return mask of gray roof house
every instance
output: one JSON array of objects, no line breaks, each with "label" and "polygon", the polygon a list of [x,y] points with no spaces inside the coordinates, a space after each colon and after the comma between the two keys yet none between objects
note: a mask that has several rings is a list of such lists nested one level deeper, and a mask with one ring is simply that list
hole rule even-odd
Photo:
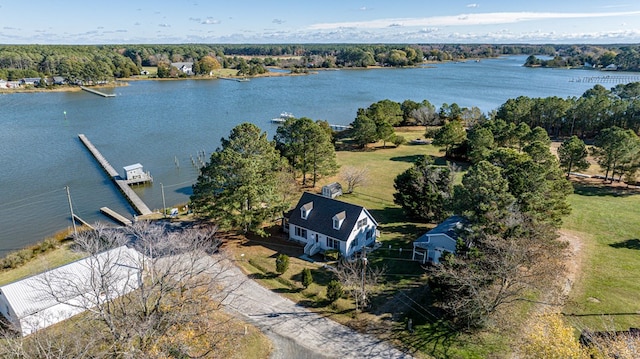
[{"label": "gray roof house", "polygon": [[193,62],[174,62],[176,63],[171,63],[170,67],[171,66],[176,68],[181,72],[187,75],[192,75],[194,74],[193,69]]},{"label": "gray roof house", "polygon": [[[141,259],[143,255],[135,250],[125,246],[121,246],[71,263],[0,287],[0,312],[18,333],[25,336],[67,319],[97,305],[112,300],[139,288],[143,269]],[[105,286],[92,285],[92,283],[99,283],[105,272],[109,272],[109,285],[107,290]]]},{"label": "gray roof house", "polygon": [[441,256],[444,252],[456,253],[456,246],[460,231],[462,230],[467,223],[467,220],[460,216],[451,216],[431,230],[421,236],[413,242],[413,252],[412,259],[424,263],[431,263],[438,264]]},{"label": "gray roof house", "polygon": [[351,257],[366,246],[375,243],[375,239],[379,236],[377,229],[377,223],[373,217],[364,207],[337,200],[305,191],[295,207],[286,216],[283,224],[285,232],[289,232],[289,239],[304,244],[304,254],[311,256],[319,252],[336,248],[344,257]]}]

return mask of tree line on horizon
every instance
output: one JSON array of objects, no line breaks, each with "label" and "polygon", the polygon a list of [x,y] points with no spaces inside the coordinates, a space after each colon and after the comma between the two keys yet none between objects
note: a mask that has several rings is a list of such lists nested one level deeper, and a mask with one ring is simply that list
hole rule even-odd
[{"label": "tree line on horizon", "polygon": [[241,69],[243,57],[248,57],[262,66],[278,66],[296,71],[313,68],[338,68],[380,66],[400,67],[418,65],[425,62],[457,61],[475,58],[491,58],[504,55],[536,55],[553,56],[566,62],[587,62],[606,65],[614,61],[620,70],[640,70],[640,57],[637,46],[600,45],[529,45],[473,44],[257,44],[253,45],[243,44],[133,44],[129,45],[0,45],[0,79],[15,80],[26,77],[39,77],[62,76],[70,80],[98,81],[116,78],[125,78],[140,74],[143,67],[160,67],[177,62],[192,62],[197,63],[207,57],[216,59],[222,68]]}]

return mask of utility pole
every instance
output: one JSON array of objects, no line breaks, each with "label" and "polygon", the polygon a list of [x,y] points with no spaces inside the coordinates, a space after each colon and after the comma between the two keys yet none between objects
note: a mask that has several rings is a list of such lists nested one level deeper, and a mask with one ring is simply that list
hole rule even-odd
[{"label": "utility pole", "polygon": [[66,191],[68,199],[69,209],[70,207],[71,219],[73,227],[74,234],[74,238],[77,237],[77,231],[73,209],[71,200],[69,186],[65,186]]},{"label": "utility pole", "polygon": [[362,258],[362,280],[361,285],[362,285],[361,289],[362,301],[362,306],[363,310],[366,302],[366,269],[367,265],[366,250],[366,246],[363,246],[362,249],[363,253]]},{"label": "utility pole", "polygon": [[165,201],[164,188],[162,182],[161,185],[162,198],[163,208],[163,218],[166,218],[166,205]]}]

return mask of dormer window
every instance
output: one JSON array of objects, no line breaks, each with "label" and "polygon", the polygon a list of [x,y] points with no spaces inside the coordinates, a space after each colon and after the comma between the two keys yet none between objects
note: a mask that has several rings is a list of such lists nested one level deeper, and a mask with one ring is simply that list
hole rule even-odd
[{"label": "dormer window", "polygon": [[313,208],[313,202],[309,202],[301,207],[301,218],[306,220],[307,219],[309,214]]},{"label": "dormer window", "polygon": [[334,216],[333,219],[333,227],[335,230],[339,230],[346,217],[346,213],[347,212],[343,211]]}]

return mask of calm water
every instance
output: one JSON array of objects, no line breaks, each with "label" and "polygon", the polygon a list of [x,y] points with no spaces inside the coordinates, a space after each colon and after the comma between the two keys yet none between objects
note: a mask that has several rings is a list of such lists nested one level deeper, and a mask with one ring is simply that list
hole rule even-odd
[{"label": "calm water", "polygon": [[600,73],[583,70],[531,69],[522,67],[525,56],[478,62],[452,63],[423,68],[327,71],[307,76],[263,78],[244,82],[220,80],[131,82],[129,86],[115,88],[116,98],[104,98],[84,92],[70,93],[0,94],[0,252],[23,247],[70,226],[68,202],[64,187],[69,185],[75,214],[90,222],[108,221],[98,210],[104,205],[131,217],[134,212],[78,140],[77,135],[83,132],[119,172],[124,166],[140,162],[154,177],[154,184],[135,189],[151,209],[162,208],[161,182],[163,184],[167,206],[187,201],[198,173],[190,162],[203,152],[211,153],[235,125],[244,122],[253,122],[273,136],[275,127],[268,121],[284,111],[314,119],[322,119],[337,124],[349,124],[358,110],[384,98],[400,102],[406,99],[417,101],[428,100],[437,107],[444,103],[457,103],[461,106],[476,106],[486,112],[495,109],[507,100],[521,95],[533,97],[560,96],[579,96],[595,83],[573,82],[569,80]]}]

